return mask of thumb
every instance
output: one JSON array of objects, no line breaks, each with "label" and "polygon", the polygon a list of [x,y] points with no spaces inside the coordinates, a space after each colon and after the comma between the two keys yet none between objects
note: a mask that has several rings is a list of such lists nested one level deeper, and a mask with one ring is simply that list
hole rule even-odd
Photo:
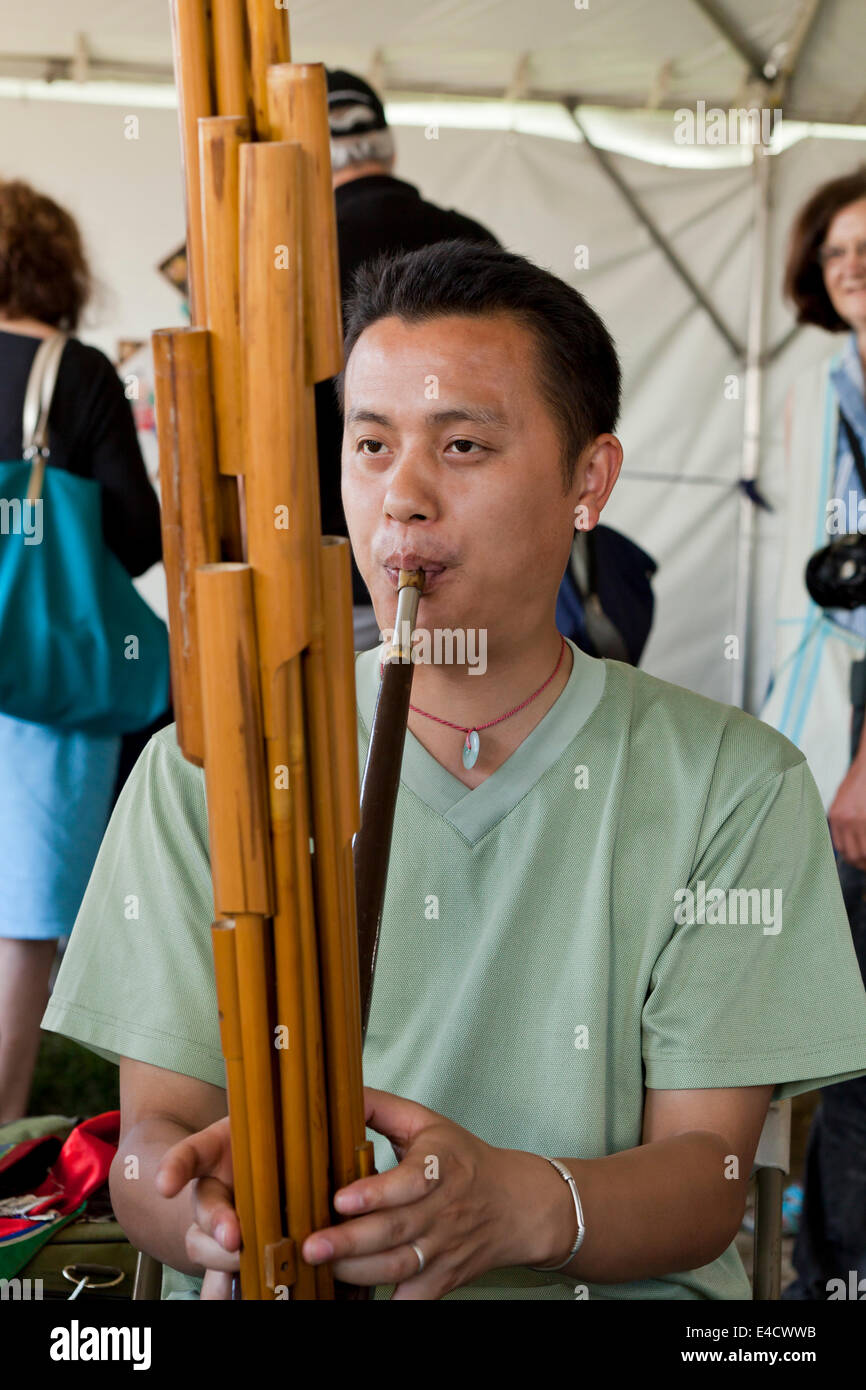
[{"label": "thumb", "polygon": [[395,1147],[406,1148],[418,1132],[442,1117],[426,1107],[408,1099],[369,1087],[364,1087],[366,1125],[388,1138]]},{"label": "thumb", "polygon": [[173,1197],[188,1183],[194,1179],[206,1176],[218,1176],[231,1183],[232,1178],[227,1126],[224,1119],[216,1122],[204,1130],[188,1136],[173,1146],[164,1154],[157,1170],[155,1184],[160,1194],[166,1197]]}]

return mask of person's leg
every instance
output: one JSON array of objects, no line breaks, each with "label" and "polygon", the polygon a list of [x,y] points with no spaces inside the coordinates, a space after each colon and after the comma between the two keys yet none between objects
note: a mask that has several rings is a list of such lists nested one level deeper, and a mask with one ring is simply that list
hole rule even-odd
[{"label": "person's leg", "polygon": [[[860,1077],[824,1089],[810,1129],[804,1175],[804,1196],[801,1226],[793,1258],[797,1279],[782,1294],[786,1300],[826,1300],[828,1280],[841,1278],[847,1287],[851,1271],[856,1271],[858,1280],[866,1275],[866,1077]],[[840,859],[838,866],[840,881],[861,973],[866,981],[866,875]]]},{"label": "person's leg", "polygon": [[821,1290],[830,1261],[826,1245],[826,1217],[823,1198],[827,1185],[822,1168],[823,1135],[822,1126],[822,1107],[820,1103],[813,1115],[808,1137],[803,1176],[803,1205],[792,1260],[797,1278],[782,1291],[781,1298],[786,1301],[818,1300],[822,1298]]},{"label": "person's leg", "polygon": [[40,1041],[40,1022],[48,1001],[48,981],[57,946],[57,939],[39,940],[0,938],[0,1124],[26,1117],[33,1074]]}]

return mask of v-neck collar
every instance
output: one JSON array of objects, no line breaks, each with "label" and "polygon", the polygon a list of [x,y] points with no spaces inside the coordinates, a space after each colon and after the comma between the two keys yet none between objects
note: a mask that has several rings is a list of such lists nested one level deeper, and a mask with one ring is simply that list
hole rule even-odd
[{"label": "v-neck collar", "polygon": [[[552,707],[508,759],[478,786],[470,789],[439,763],[407,728],[400,782],[457,829],[472,845],[510,812],[571,743],[601,700],[606,678],[606,662],[588,656],[567,638],[574,660],[569,680]],[[356,655],[356,686],[359,716],[368,740],[380,682],[379,665],[384,644],[372,650]],[[456,754],[459,758],[459,735],[455,734]]]}]

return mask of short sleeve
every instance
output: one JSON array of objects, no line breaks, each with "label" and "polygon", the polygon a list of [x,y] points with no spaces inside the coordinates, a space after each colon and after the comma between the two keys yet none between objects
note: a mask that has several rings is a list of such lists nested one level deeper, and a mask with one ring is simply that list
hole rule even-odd
[{"label": "short sleeve", "polygon": [[838,1082],[866,1072],[866,996],[843,903],[830,837],[818,791],[805,760],[766,780],[733,808],[700,851],[689,884],[675,890],[674,933],[656,960],[641,1018],[646,1085],[655,1089],[713,1088],[773,1084],[775,1100]]},{"label": "short sleeve", "polygon": [[65,1034],[113,1062],[124,1056],[225,1087],[225,1073],[220,1044],[211,941],[213,910],[203,772],[182,758],[173,725],[153,736],[142,752],[116,803],[83,899],[42,1024],[43,1028]]}]

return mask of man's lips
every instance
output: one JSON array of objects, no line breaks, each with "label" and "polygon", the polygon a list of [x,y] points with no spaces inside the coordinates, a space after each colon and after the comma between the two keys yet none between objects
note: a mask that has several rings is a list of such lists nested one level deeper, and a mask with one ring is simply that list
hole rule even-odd
[{"label": "man's lips", "polygon": [[426,556],[419,552],[393,552],[383,560],[383,566],[392,586],[398,588],[399,571],[422,571],[424,578],[423,596],[429,593],[441,580],[443,575],[449,568],[447,564],[435,558]]},{"label": "man's lips", "polygon": [[428,557],[416,552],[391,552],[383,561],[384,566],[389,569],[404,570],[408,571],[422,569],[427,574],[437,573],[447,567],[445,563],[440,561],[434,557]]},{"label": "man's lips", "polygon": [[424,576],[424,587],[422,591],[422,597],[427,595],[431,590],[442,582],[444,576],[448,571],[448,567],[440,565],[434,566],[423,565],[410,566],[384,566],[385,572],[392,586],[397,589],[399,582],[400,569],[406,570],[410,568],[423,570]]}]

